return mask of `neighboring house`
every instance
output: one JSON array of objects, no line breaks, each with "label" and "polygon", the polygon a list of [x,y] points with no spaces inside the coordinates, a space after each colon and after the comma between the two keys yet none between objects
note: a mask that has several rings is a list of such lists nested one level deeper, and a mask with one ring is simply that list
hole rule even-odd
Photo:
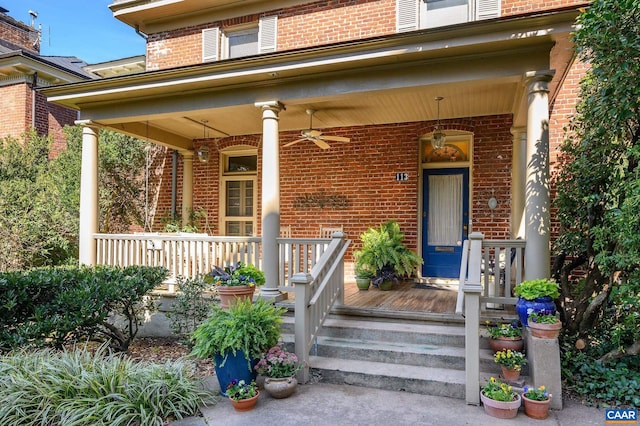
[{"label": "neighboring house", "polygon": [[74,109],[47,102],[46,97],[38,92],[39,88],[137,72],[144,71],[144,56],[128,58],[101,64],[88,65],[80,59],[70,56],[46,56],[40,54],[40,31],[32,26],[16,20],[8,15],[9,11],[0,7],[0,106],[3,113],[0,117],[0,137],[18,137],[33,128],[41,135],[51,134],[53,141],[51,155],[55,156],[57,152],[65,147],[65,137],[62,130],[65,125],[73,125],[78,118],[78,112]]},{"label": "neighboring house", "polygon": [[[42,92],[56,105],[77,110],[84,125],[83,200],[81,207],[81,263],[96,263],[96,254],[97,178],[92,171],[97,153],[97,132],[102,128],[129,134],[167,147],[160,176],[151,176],[155,231],[161,229],[160,218],[168,216],[172,205],[182,206],[183,219],[195,208],[204,209],[218,236],[262,235],[263,252],[275,251],[279,226],[290,227],[291,237],[318,237],[319,225],[340,225],[358,248],[357,238],[366,228],[397,218],[409,245],[424,257],[423,277],[449,278],[458,276],[463,242],[473,230],[490,239],[526,238],[525,273],[528,278],[549,276],[551,226],[549,181],[563,132],[576,102],[578,82],[586,66],[576,61],[570,35],[583,1],[501,0],[419,0],[273,1],[183,0],[179,1],[117,0],[110,5],[115,17],[147,36],[146,73],[44,88]],[[438,129],[447,135],[443,144]],[[312,123],[307,110],[315,110]]]}]

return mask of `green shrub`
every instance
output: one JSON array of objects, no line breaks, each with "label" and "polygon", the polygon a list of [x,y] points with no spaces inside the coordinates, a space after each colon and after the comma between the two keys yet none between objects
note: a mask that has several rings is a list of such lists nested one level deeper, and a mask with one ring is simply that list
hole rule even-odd
[{"label": "green shrub", "polygon": [[[25,346],[51,346],[59,348],[69,343],[82,339],[107,340],[115,350],[125,351],[137,333],[144,310],[153,307],[152,300],[145,295],[165,278],[166,270],[162,268],[134,266],[123,268],[98,266],[75,268],[41,268],[27,271],[0,273],[0,326],[0,351]],[[114,319],[115,315],[124,318],[124,325],[117,324]]]},{"label": "green shrub", "polygon": [[189,345],[191,342],[188,336],[207,318],[212,302],[204,293],[212,286],[203,281],[201,277],[194,279],[185,279],[179,276],[177,280],[178,290],[172,308],[166,315],[169,320],[171,330]]},{"label": "green shrub", "polygon": [[193,365],[185,360],[172,361],[162,365],[135,363],[129,359],[113,355],[106,355],[106,349],[104,345],[94,354],[82,350],[58,352],[50,350],[41,350],[31,353],[24,351],[0,357],[0,425],[58,425],[63,426],[86,425],[163,425],[170,419],[178,419],[196,414],[200,405],[213,401],[212,395],[204,389],[203,382],[193,374]]}]

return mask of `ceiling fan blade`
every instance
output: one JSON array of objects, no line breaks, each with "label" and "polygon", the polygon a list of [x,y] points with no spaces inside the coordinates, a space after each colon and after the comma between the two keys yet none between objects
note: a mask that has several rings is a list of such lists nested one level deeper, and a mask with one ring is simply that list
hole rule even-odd
[{"label": "ceiling fan blade", "polygon": [[325,141],[319,138],[315,138],[311,140],[319,147],[326,150],[327,149],[331,148],[330,147]]},{"label": "ceiling fan blade", "polygon": [[337,136],[323,135],[320,137],[325,140],[331,141],[344,142],[350,142],[350,138]]},{"label": "ceiling fan blade", "polygon": [[307,140],[307,138],[301,138],[288,143],[284,145],[284,147],[288,147],[300,142]]}]

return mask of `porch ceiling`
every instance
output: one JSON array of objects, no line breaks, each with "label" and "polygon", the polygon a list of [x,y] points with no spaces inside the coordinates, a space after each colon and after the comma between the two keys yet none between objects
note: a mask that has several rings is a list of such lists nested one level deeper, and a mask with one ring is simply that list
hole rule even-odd
[{"label": "porch ceiling", "polygon": [[315,128],[339,127],[436,120],[436,96],[442,96],[440,119],[513,113],[516,124],[524,124],[526,102],[524,78],[526,72],[556,68],[556,74],[551,86],[552,94],[573,57],[568,39],[577,11],[564,12],[543,14],[534,18],[478,22],[375,39],[205,64],[195,66],[44,89],[50,101],[81,110],[81,119],[182,150],[193,149],[193,139],[262,133],[261,113],[254,102],[279,99],[287,109],[280,113],[280,131],[305,129],[309,124],[306,108],[318,109],[313,124]]}]

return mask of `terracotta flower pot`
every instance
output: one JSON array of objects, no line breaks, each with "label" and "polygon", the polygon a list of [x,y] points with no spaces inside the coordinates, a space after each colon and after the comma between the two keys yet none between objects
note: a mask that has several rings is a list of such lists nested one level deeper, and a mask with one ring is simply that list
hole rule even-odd
[{"label": "terracotta flower pot", "polygon": [[255,406],[258,400],[259,391],[254,397],[246,399],[239,400],[237,401],[229,398],[235,410],[241,412],[252,410]]},{"label": "terracotta flower pot", "polygon": [[501,365],[502,372],[502,376],[506,381],[513,382],[517,381],[519,379],[521,372],[520,370],[510,369],[506,367]]},{"label": "terracotta flower pot", "polygon": [[252,300],[255,290],[255,286],[248,286],[217,286],[217,292],[219,297],[221,301],[221,307],[224,309],[228,309],[230,303],[234,304],[236,299],[245,299]]},{"label": "terracotta flower pot", "polygon": [[529,321],[528,326],[533,337],[549,339],[554,339],[558,337],[560,332],[562,328],[562,322],[558,321],[552,324],[537,323],[535,322]]},{"label": "terracotta flower pot", "polygon": [[532,418],[542,420],[547,418],[550,405],[551,397],[544,401],[539,401],[527,398],[525,395],[522,395],[522,399],[524,404],[524,410],[526,415]]},{"label": "terracotta flower pot", "polygon": [[274,398],[278,399],[285,398],[291,395],[295,392],[298,383],[295,377],[276,378],[266,377],[264,383],[264,387],[268,394]]},{"label": "terracotta flower pot", "polygon": [[516,398],[512,401],[508,402],[498,401],[491,399],[485,396],[483,392],[481,392],[481,399],[485,412],[493,417],[507,419],[516,417],[519,408],[522,400],[519,394],[516,394]]},{"label": "terracotta flower pot", "polygon": [[504,349],[505,350],[510,349],[513,351],[522,351],[524,347],[524,341],[521,336],[516,337],[505,337],[491,338],[489,342],[490,347],[494,352],[494,353]]}]

